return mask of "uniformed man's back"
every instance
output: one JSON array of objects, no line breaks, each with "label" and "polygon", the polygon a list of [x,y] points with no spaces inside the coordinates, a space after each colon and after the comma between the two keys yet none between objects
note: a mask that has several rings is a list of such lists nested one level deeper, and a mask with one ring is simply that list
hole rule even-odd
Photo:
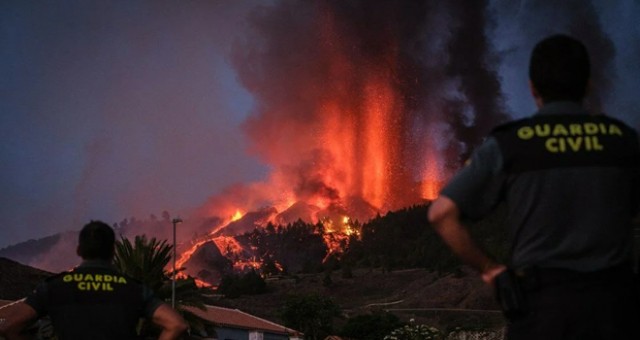
[{"label": "uniformed man's back", "polygon": [[137,326],[140,319],[145,318],[161,328],[160,339],[176,339],[187,330],[187,325],[183,318],[172,308],[157,298],[140,283],[129,277],[118,272],[111,264],[114,255],[115,235],[111,227],[101,221],[91,221],[80,231],[77,253],[84,261],[77,267],[70,271],[53,276],[41,284],[24,301],[13,306],[13,315],[0,325],[0,337],[4,336],[8,339],[22,339],[20,332],[38,317],[50,316],[54,330],[59,340],[100,339],[136,339]]},{"label": "uniformed man's back", "polygon": [[154,299],[152,294],[148,291],[137,281],[118,272],[107,263],[102,261],[86,261],[72,271],[59,274],[45,281],[37,292],[38,296],[30,297],[27,301],[40,315],[49,314],[59,339],[132,339],[136,337],[135,330],[141,316],[146,315],[150,316],[161,301]]}]

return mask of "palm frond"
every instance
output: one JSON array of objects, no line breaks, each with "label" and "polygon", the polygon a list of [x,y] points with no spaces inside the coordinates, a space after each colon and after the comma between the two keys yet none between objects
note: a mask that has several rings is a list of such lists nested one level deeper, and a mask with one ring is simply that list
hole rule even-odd
[{"label": "palm frond", "polygon": [[[167,270],[168,265],[172,258],[171,253],[174,247],[165,240],[160,241],[155,238],[148,239],[145,235],[135,236],[133,243],[123,236],[116,244],[114,263],[119,270],[144,284],[155,291],[157,297],[169,303],[172,295],[172,284],[171,279],[172,271]],[[185,317],[193,329],[203,330],[205,326],[211,323],[186,310],[186,306],[206,310],[205,305],[213,303],[211,296],[214,291],[210,288],[197,286],[193,277],[176,279],[176,298],[177,308]],[[175,271],[182,271],[184,267]]]}]

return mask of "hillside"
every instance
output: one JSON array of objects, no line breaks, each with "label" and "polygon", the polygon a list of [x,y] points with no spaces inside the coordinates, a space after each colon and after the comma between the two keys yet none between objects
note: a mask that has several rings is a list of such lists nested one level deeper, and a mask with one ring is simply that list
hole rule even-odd
[{"label": "hillside", "polygon": [[323,285],[324,274],[310,275],[299,275],[294,277],[268,280],[269,293],[231,299],[222,298],[218,302],[221,306],[236,308],[278,322],[282,322],[279,316],[279,311],[290,294],[318,294],[330,297],[342,310],[345,318],[378,310],[386,310],[395,314],[404,322],[414,319],[418,323],[424,323],[443,329],[449,329],[457,327],[474,328],[501,328],[504,322],[489,288],[485,286],[477,276],[466,269],[454,274],[441,275],[421,269],[410,269],[383,273],[379,270],[356,270],[352,279],[341,278],[341,273],[336,272],[331,275],[332,284],[328,287]]},{"label": "hillside", "polygon": [[78,235],[78,231],[68,231],[37,239],[33,239],[0,249],[0,257],[8,258],[30,266],[44,269],[53,272],[59,272],[67,270],[77,264],[79,260],[76,254],[76,248]]},{"label": "hillside", "polygon": [[17,300],[23,298],[35,288],[39,282],[52,275],[51,273],[21,264],[12,260],[0,257],[0,300]]}]

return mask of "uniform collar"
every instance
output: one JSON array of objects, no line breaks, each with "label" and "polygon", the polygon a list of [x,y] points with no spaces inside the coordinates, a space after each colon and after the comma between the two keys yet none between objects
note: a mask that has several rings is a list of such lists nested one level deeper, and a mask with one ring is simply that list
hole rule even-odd
[{"label": "uniform collar", "polygon": [[83,260],[80,265],[77,266],[77,268],[85,268],[89,267],[96,268],[94,267],[105,268],[109,268],[113,269],[113,264],[109,261],[102,260],[96,259],[93,259],[89,260]]},{"label": "uniform collar", "polygon": [[580,103],[571,101],[557,101],[546,104],[538,110],[536,114],[540,115],[559,114],[587,114],[587,111]]}]

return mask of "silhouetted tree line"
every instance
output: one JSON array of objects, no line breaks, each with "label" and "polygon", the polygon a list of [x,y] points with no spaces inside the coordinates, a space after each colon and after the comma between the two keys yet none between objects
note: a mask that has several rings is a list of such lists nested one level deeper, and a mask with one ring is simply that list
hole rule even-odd
[{"label": "silhouetted tree line", "polygon": [[[362,226],[361,239],[352,239],[341,261],[345,265],[360,267],[380,268],[387,271],[406,268],[414,268],[419,267],[440,272],[452,272],[462,264],[451,252],[431,227],[427,219],[428,205],[417,205],[396,211],[390,212],[383,216],[378,216]],[[504,208],[500,207],[489,218],[477,223],[467,221],[474,236],[489,252],[498,258],[503,259],[506,253],[506,234],[502,228],[502,221],[504,217]]]},{"label": "silhouetted tree line", "polygon": [[322,271],[322,261],[328,251],[322,237],[323,229],[321,224],[313,225],[299,220],[285,226],[275,226],[270,223],[264,228],[257,228],[252,231],[236,237],[238,241],[254,251],[254,256],[263,262],[263,273],[267,274],[290,273],[309,273]]},{"label": "silhouetted tree line", "polygon": [[235,298],[244,295],[250,295],[264,293],[267,289],[266,283],[262,277],[254,270],[249,271],[249,272],[242,274],[235,273],[223,276],[221,281],[217,289],[217,293],[222,294],[229,298]]},{"label": "silhouetted tree line", "polygon": [[[377,268],[387,271],[418,267],[441,272],[450,272],[459,267],[460,263],[432,229],[427,220],[428,205],[416,205],[376,217],[360,227],[360,238],[352,235],[343,254],[327,256],[329,251],[323,240],[324,229],[321,223],[315,224],[306,223],[300,220],[285,226],[275,226],[271,223],[265,228],[257,228],[253,231],[238,236],[237,240],[254,250],[254,256],[263,262],[262,273],[267,275],[283,273],[308,273],[329,272],[341,268],[344,277],[350,277],[352,268]],[[506,254],[505,242],[506,234],[502,228],[501,222],[504,217],[504,208],[499,208],[493,215],[479,223],[469,222],[472,234],[491,254],[503,260]]]},{"label": "silhouetted tree line", "polygon": [[148,218],[137,218],[134,216],[122,219],[121,221],[113,224],[113,227],[117,234],[126,235],[152,235],[160,239],[170,239],[172,230],[171,217],[169,212],[164,210],[159,217],[154,214],[150,214]]}]

